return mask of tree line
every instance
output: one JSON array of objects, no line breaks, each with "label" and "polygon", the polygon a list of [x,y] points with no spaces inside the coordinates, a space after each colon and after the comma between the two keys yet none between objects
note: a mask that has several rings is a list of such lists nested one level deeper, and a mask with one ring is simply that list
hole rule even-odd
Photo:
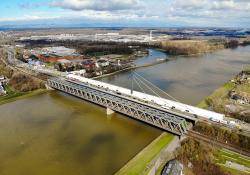
[{"label": "tree line", "polygon": [[225,143],[229,143],[237,146],[246,149],[250,150],[250,137],[248,137],[244,135],[238,134],[236,131],[230,130],[229,129],[214,125],[210,125],[203,122],[197,122],[193,129],[198,132],[208,136],[212,138],[214,138]]},{"label": "tree line", "polygon": [[214,154],[215,150],[210,146],[206,144],[206,145],[190,138],[187,138],[181,142],[181,146],[176,150],[176,158],[181,162],[185,165],[184,166],[191,170],[193,174],[202,175],[227,175],[226,173],[221,170],[219,166],[214,163]]}]

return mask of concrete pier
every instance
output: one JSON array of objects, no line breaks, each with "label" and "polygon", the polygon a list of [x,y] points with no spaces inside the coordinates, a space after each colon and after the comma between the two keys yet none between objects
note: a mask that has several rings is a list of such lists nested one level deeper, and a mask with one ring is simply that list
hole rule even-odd
[{"label": "concrete pier", "polygon": [[109,115],[113,114],[114,113],[116,112],[109,108],[106,109],[106,114]]}]

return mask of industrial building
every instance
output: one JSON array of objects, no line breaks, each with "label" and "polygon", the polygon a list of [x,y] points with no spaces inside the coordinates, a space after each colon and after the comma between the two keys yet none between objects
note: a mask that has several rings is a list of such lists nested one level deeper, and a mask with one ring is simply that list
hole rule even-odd
[{"label": "industrial building", "polygon": [[59,60],[72,60],[83,59],[83,56],[77,53],[75,49],[72,49],[60,46],[61,47],[47,47],[39,49],[29,51],[31,52],[29,53],[28,51],[24,51],[24,56],[22,56],[26,59],[30,58],[32,55],[36,57],[38,59],[43,62],[55,62]]}]

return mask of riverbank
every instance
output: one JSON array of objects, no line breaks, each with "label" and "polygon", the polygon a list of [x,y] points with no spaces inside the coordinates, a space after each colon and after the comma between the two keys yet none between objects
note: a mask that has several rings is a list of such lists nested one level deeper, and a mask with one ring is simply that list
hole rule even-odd
[{"label": "riverbank", "polygon": [[144,65],[133,66],[117,71],[107,74],[102,75],[100,76],[92,78],[96,80],[103,78],[118,74],[119,73],[127,71],[136,69],[149,67],[152,66],[163,63],[169,61],[166,59],[162,59],[164,60],[158,60],[151,63],[143,64]]},{"label": "riverbank", "polygon": [[249,117],[250,113],[249,109],[250,105],[250,66],[243,70],[232,79],[224,84],[222,87],[220,87],[216,90],[210,95],[197,105],[199,106],[197,107],[208,109],[210,109],[220,113],[224,113],[227,117],[229,117],[244,121],[248,123],[250,122],[250,118]]},{"label": "riverbank", "polygon": [[[249,174],[250,162],[249,157],[244,156],[234,152],[209,145],[203,143],[192,139],[188,139],[181,143],[182,147],[177,150],[177,157],[184,165],[184,172],[189,173],[190,171],[193,173],[199,174],[202,169],[206,166],[206,170],[210,172],[214,171],[214,174],[219,174],[224,175],[229,173],[233,175],[239,174]],[[231,92],[235,92],[238,94],[242,94],[243,90],[245,96],[250,95],[249,86],[249,77],[246,76],[247,72],[250,71],[250,66],[237,75],[231,80],[226,83],[221,87],[217,89],[210,95],[198,104],[198,107],[217,111],[225,114],[230,117],[234,117],[238,115],[231,116],[228,114],[225,109],[230,102],[241,107],[248,106],[250,104],[239,104],[242,99],[240,98],[236,99],[232,98]],[[249,149],[249,137],[243,135],[237,134],[236,128],[232,130],[227,129],[220,126],[206,124],[206,123],[199,122],[195,125],[194,130],[203,134],[211,138],[212,139],[216,138],[216,140],[229,144],[238,146],[240,150],[243,149]],[[198,159],[193,155],[200,155],[196,157],[212,157],[209,159]],[[193,166],[192,169],[187,167],[191,162]],[[194,144],[197,148],[190,152],[193,154],[189,154],[190,150],[194,148]],[[209,161],[200,165],[201,160],[204,161]],[[208,149],[205,151],[203,150]]]},{"label": "riverbank", "polygon": [[198,55],[213,52],[217,50],[220,50],[225,48],[224,44],[222,41],[218,42],[219,41],[202,40],[170,40],[168,41],[163,41],[161,44],[161,49],[165,50],[169,55],[175,56],[186,55],[184,56]]},{"label": "riverbank", "polygon": [[155,159],[160,152],[169,144],[171,143],[174,138],[175,137],[171,134],[164,132],[140,152],[124,166],[114,175],[136,175],[140,174],[143,175],[145,174],[146,175],[149,171],[150,170],[148,166],[151,162],[151,161]]},{"label": "riverbank", "polygon": [[43,81],[34,76],[33,76],[26,72],[22,70],[12,66],[8,64],[7,60],[7,56],[3,49],[0,49],[0,76],[7,80],[6,81],[3,86],[6,93],[5,95],[1,95],[0,98],[0,105],[3,104],[15,101],[21,99],[41,94],[48,91],[45,89],[45,85]]},{"label": "riverbank", "polygon": [[34,96],[42,94],[48,92],[48,90],[44,89],[40,89],[28,92],[19,92],[10,87],[8,87],[6,89],[7,91],[7,95],[1,96],[0,97],[0,105],[12,102],[18,100]]},{"label": "riverbank", "polygon": [[[125,171],[128,174],[147,174],[153,172],[159,174],[160,174],[161,170],[164,166],[165,163],[160,164],[154,169],[152,169],[151,163],[155,158],[161,156],[159,155],[165,147],[165,150],[168,146],[172,141],[172,140],[167,144],[159,151],[158,152],[156,156],[149,161],[146,164],[145,162],[141,163],[141,158],[143,161],[143,158],[147,156],[147,151],[143,151],[148,149],[150,150],[152,145],[157,146],[158,142],[161,142],[162,136],[162,135],[157,138],[148,146],[136,156],[129,162],[119,171],[118,171],[117,175],[121,175],[125,174]],[[228,92],[235,88],[237,86],[231,81],[228,82],[218,89],[211,95],[205,99],[200,103],[199,103],[198,107],[204,108],[208,109],[210,107],[207,102],[209,98],[216,99],[223,98],[227,97]],[[140,170],[136,169],[137,166],[141,166]],[[250,67],[249,67],[245,70],[250,70]],[[144,165],[144,169],[142,168]]]},{"label": "riverbank", "polygon": [[188,56],[201,55],[203,54],[215,52],[215,51],[224,49],[229,48],[235,48],[239,46],[245,46],[249,45],[250,41],[249,37],[245,38],[225,39],[190,39],[184,40],[186,39],[180,40],[174,40],[162,41],[161,44],[161,48],[159,48],[165,51],[165,52],[172,56],[179,56],[183,55]]}]

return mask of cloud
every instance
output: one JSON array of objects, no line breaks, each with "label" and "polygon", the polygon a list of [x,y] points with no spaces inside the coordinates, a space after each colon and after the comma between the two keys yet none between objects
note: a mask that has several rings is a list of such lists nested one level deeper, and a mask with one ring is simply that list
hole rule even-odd
[{"label": "cloud", "polygon": [[47,14],[46,13],[34,14],[26,15],[18,17],[8,18],[0,18],[0,22],[4,22],[25,21],[31,21],[52,20],[75,20],[82,21],[86,20],[101,21],[108,21],[112,22],[119,21],[139,21],[152,20],[156,20],[160,18],[160,17],[156,15],[152,16],[149,15],[131,14],[121,11],[99,11],[89,10],[85,10],[83,11],[71,11],[63,12],[57,15]]},{"label": "cloud", "polygon": [[[147,22],[147,24],[158,24],[158,26],[170,26],[174,24],[180,24],[192,26],[231,26],[236,27],[245,26],[250,27],[249,18],[250,20],[250,0],[173,0],[95,0],[47,0],[42,3],[27,1],[28,3],[18,4],[22,9],[23,14],[12,18],[5,17],[0,17],[0,22],[17,21],[25,21],[29,22],[38,21],[64,21],[69,22],[74,21],[78,21],[79,23],[83,23],[87,21],[95,22],[96,26],[108,22],[110,26],[118,24],[130,24],[137,25]],[[40,7],[41,9],[43,13],[38,13]]]},{"label": "cloud", "polygon": [[141,1],[137,0],[65,0],[59,1],[57,0],[50,3],[50,6],[63,8],[64,9],[68,9],[77,11],[86,10],[107,11],[112,11],[123,10],[139,8],[138,7]]},{"label": "cloud", "polygon": [[230,9],[234,9],[236,7],[237,3],[236,3],[232,0],[224,0],[220,1],[214,1],[212,4],[212,9],[216,9],[219,10],[217,9],[223,10],[223,9],[225,10]]},{"label": "cloud", "polygon": [[42,16],[30,15],[25,15],[25,16],[10,18],[0,18],[0,22],[15,22],[24,21],[28,22],[32,21],[47,20],[58,19],[61,17],[51,17],[47,16],[47,17]]},{"label": "cloud", "polygon": [[195,0],[175,0],[174,2],[173,0],[172,7],[175,9],[190,10],[192,10],[204,8],[204,7],[206,4],[206,2],[205,1]]},{"label": "cloud", "polygon": [[249,1],[245,0],[202,0],[204,1],[196,0],[176,0],[171,3],[171,14],[176,16],[180,16],[182,17],[184,16],[188,17],[197,18],[226,18],[228,19],[233,18],[246,17],[250,17],[250,5]]},{"label": "cloud", "polygon": [[37,2],[37,3],[24,2],[17,5],[19,6],[19,7],[24,9],[28,9],[37,8],[42,6],[46,6],[46,3],[39,2],[41,3]]}]

